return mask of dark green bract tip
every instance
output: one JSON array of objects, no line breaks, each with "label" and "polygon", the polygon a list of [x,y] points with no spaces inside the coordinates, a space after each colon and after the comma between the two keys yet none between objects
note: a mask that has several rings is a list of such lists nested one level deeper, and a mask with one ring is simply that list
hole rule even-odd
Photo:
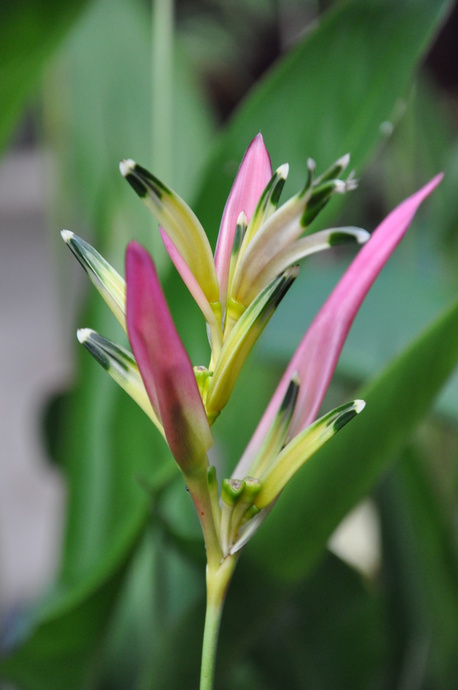
[{"label": "dark green bract tip", "polygon": [[147,184],[160,199],[163,194],[170,194],[170,191],[168,187],[150,172],[145,168],[137,164],[135,165],[135,171],[139,176],[145,180]]},{"label": "dark green bract tip", "polygon": [[143,198],[147,196],[148,192],[159,199],[165,194],[171,195],[170,190],[164,184],[145,168],[139,165],[129,158],[128,160],[121,161],[120,166],[121,173],[140,197]]},{"label": "dark green bract tip", "polygon": [[94,338],[89,338],[82,343],[90,353],[103,368],[108,372],[110,368],[110,360],[103,350],[94,342]]},{"label": "dark green bract tip", "polygon": [[339,177],[342,172],[346,169],[349,163],[350,159],[349,153],[340,158],[329,168],[319,177],[319,181],[323,182],[334,179]]},{"label": "dark green bract tip", "polygon": [[287,390],[280,407],[279,412],[281,413],[287,410],[294,410],[299,390],[299,383],[298,379],[292,378],[288,386]]},{"label": "dark green bract tip", "polygon": [[327,181],[314,188],[309,201],[308,202],[300,219],[301,226],[305,228],[310,225],[315,218],[328,202],[335,191],[335,181]]},{"label": "dark green bract tip", "polygon": [[281,177],[276,183],[272,191],[271,198],[271,203],[276,207],[277,207],[281,196],[281,194],[285,184],[285,180]]},{"label": "dark green bract tip", "polygon": [[143,199],[147,194],[147,188],[145,184],[133,173],[128,173],[125,178],[137,194]]},{"label": "dark green bract tip", "polygon": [[239,217],[239,222],[237,222],[236,228],[231,255],[235,257],[238,253],[242,243],[247,227],[246,222],[241,223]]},{"label": "dark green bract tip", "polygon": [[307,206],[303,214],[300,219],[300,223],[301,227],[306,228],[308,227],[324,207],[328,202],[329,198],[325,200],[311,206]]},{"label": "dark green bract tip", "polygon": [[135,361],[132,355],[121,347],[100,335],[96,332],[89,329],[80,329],[77,334],[79,342],[86,348],[105,370],[110,372],[114,367],[119,372],[127,373],[130,367],[134,365]]},{"label": "dark green bract tip", "polygon": [[299,273],[299,266],[295,265],[288,269],[276,279],[277,283],[275,288],[269,300],[266,305],[267,308],[276,310],[278,306],[287,293]]},{"label": "dark green bract tip", "polygon": [[358,239],[354,234],[344,233],[337,231],[333,232],[329,235],[329,246],[334,246],[342,244],[354,244],[358,243]]},{"label": "dark green bract tip", "polygon": [[340,415],[335,421],[333,426],[335,433],[341,429],[358,414],[356,410],[353,409]]}]

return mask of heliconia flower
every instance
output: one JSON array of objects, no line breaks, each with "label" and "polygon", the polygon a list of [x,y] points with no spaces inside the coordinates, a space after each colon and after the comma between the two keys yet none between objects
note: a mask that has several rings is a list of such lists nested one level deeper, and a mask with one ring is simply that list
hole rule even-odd
[{"label": "heliconia flower", "polygon": [[[287,482],[303,463],[364,407],[365,402],[356,399],[316,419],[349,329],[368,290],[407,229],[419,205],[440,181],[440,175],[404,202],[383,221],[342,278],[304,336],[252,438],[231,477],[223,481],[220,501],[214,468],[209,466],[206,454],[213,441],[210,428],[229,399],[246,358],[297,275],[297,262],[310,254],[346,241],[364,245],[370,236],[364,229],[349,227],[310,232],[310,224],[334,194],[346,193],[357,185],[351,173],[345,181],[339,178],[350,162],[348,154],[315,179],[315,164],[309,159],[307,180],[302,190],[280,207],[278,202],[289,170],[286,163],[273,172],[262,138],[259,134],[250,145],[239,169],[223,213],[214,259],[202,226],[190,208],[175,193],[146,170],[129,159],[121,163],[121,172],[157,218],[162,238],[168,254],[206,319],[211,351],[209,366],[192,366],[172,320],[150,254],[136,242],[130,242],[126,254],[126,282],[88,243],[67,230],[61,234],[127,333],[133,354],[87,328],[79,330],[78,338],[121,387],[136,401],[158,428],[187,479],[194,499],[206,521],[211,510],[213,528],[218,534],[220,555],[234,554],[241,549],[268,514]],[[206,476],[204,489],[192,478]]]},{"label": "heliconia flower", "polygon": [[364,401],[357,400],[337,408],[315,422],[316,415],[326,392],[351,325],[367,293],[386,262],[406,232],[419,206],[441,181],[443,175],[438,175],[425,186],[398,206],[375,230],[370,240],[354,260],[312,323],[286,370],[253,436],[232,475],[231,481],[238,484],[247,477],[259,481],[259,489],[251,502],[234,522],[234,513],[231,520],[225,519],[230,526],[229,539],[226,530],[220,540],[227,545],[227,553],[234,553],[241,549],[263,521],[289,479],[306,461],[317,450],[351,419],[364,408]]},{"label": "heliconia flower", "polygon": [[314,164],[309,160],[307,181],[302,191],[278,209],[279,198],[288,172],[288,165],[283,165],[272,175],[270,159],[260,133],[249,146],[241,164],[225,207],[218,237],[214,261],[203,229],[193,212],[174,192],[145,169],[131,160],[124,160],[120,166],[121,172],[160,222],[160,235],[171,259],[201,310],[207,322],[211,353],[209,366],[198,369],[198,383],[210,423],[214,421],[228,400],[240,371],[251,349],[297,274],[296,263],[307,255],[345,241],[363,243],[370,237],[366,231],[358,228],[336,228],[310,234],[309,224],[334,193],[342,193],[356,186],[352,176],[345,182],[337,178],[348,165],[349,157],[344,156],[319,178],[314,179]]}]

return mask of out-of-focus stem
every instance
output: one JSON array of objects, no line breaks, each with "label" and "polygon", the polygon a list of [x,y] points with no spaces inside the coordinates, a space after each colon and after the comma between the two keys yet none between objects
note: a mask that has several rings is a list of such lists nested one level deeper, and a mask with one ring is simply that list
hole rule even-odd
[{"label": "out-of-focus stem", "polygon": [[173,178],[172,160],[173,124],[173,56],[174,34],[174,7],[173,0],[153,0],[152,7],[152,144],[153,148],[152,155],[154,167],[165,181],[172,182]]}]

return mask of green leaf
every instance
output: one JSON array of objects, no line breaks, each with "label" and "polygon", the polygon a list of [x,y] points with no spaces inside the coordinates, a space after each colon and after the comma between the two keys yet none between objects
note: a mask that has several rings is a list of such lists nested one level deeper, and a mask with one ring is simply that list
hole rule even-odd
[{"label": "green leaf", "polygon": [[81,583],[59,597],[57,602],[48,606],[44,611],[38,611],[32,629],[25,642],[0,663],[0,674],[2,679],[17,683],[22,690],[78,690],[89,687],[93,672],[93,665],[104,633],[110,620],[109,616],[117,600],[126,571],[144,528],[148,514],[146,500],[142,509],[132,514],[115,541],[110,544],[101,563]]},{"label": "green leaf", "polygon": [[[174,46],[172,97],[172,141],[171,160],[160,161],[152,147],[152,101],[161,98],[161,93],[153,93],[152,73],[151,18],[145,3],[120,0],[95,0],[90,7],[48,70],[44,93],[44,117],[47,142],[58,154],[58,189],[55,212],[55,225],[68,228],[82,235],[81,228],[71,226],[72,222],[82,223],[85,215],[94,229],[97,239],[85,236],[106,258],[112,258],[105,247],[113,248],[113,236],[117,233],[116,258],[121,263],[125,244],[134,237],[156,248],[162,246],[152,217],[141,205],[118,170],[119,160],[133,158],[175,189],[185,199],[189,199],[197,180],[213,131],[212,114],[179,43]],[[172,178],[163,178],[162,169],[172,170]]]},{"label": "green leaf", "polygon": [[[106,687],[112,690],[136,689],[145,675],[145,669],[155,669],[161,656],[161,644],[171,621],[182,615],[182,611],[192,608],[197,596],[202,596],[204,587],[205,555],[201,534],[198,545],[199,563],[200,567],[177,551],[178,543],[169,544],[170,534],[162,534],[163,520],[159,526],[156,522],[153,529],[147,530],[142,546],[138,551],[129,573],[124,591],[120,592],[119,600],[104,647],[98,687]],[[185,492],[181,476],[175,484],[181,495],[191,504],[190,496]],[[162,494],[160,503],[164,504],[170,500],[170,487]],[[155,508],[155,515],[162,510],[158,504]],[[198,665],[200,656],[198,650],[195,658]],[[192,512],[194,506],[188,505]],[[178,508],[175,502],[173,508]]]},{"label": "green leaf", "polygon": [[[427,412],[440,389],[451,375],[458,361],[458,303],[455,303],[369,386],[358,392],[358,396],[367,403],[363,414],[309,460],[304,467],[289,484],[269,517],[247,551],[247,555],[271,570],[280,578],[295,581],[303,577],[319,559],[331,534],[348,511],[371,490],[380,476],[390,465],[398,448],[406,443],[416,426]],[[281,558],[271,558],[274,553],[281,553]]]},{"label": "green leaf", "polygon": [[[150,421],[124,393],[97,366],[82,348],[82,358],[87,360],[87,373],[82,390],[77,390],[66,409],[66,420],[59,425],[60,448],[58,454],[60,460],[63,455],[69,483],[69,510],[61,576],[56,592],[57,604],[38,613],[37,623],[17,651],[0,666],[0,676],[20,683],[21,690],[79,690],[87,685],[98,668],[98,651],[113,614],[123,595],[123,584],[150,514],[151,497],[169,483],[178,473],[161,438],[154,440]],[[82,424],[84,433],[77,439],[75,432]],[[146,592],[152,587],[148,581]]]},{"label": "green leaf", "polygon": [[[46,132],[61,154],[61,174],[56,175],[62,187],[54,227],[69,226],[71,203],[77,208],[78,223],[86,216],[97,235],[94,247],[110,260],[121,274],[126,243],[135,236],[151,247],[154,243],[154,221],[132,192],[118,171],[119,159],[132,155],[148,165],[151,155],[151,100],[161,94],[151,94],[151,41],[148,8],[141,3],[127,3],[122,0],[97,0],[91,4],[49,71],[44,99]],[[86,352],[81,350],[79,375],[82,382],[72,398],[66,419],[57,430],[61,445],[56,452],[67,470],[70,497],[63,565],[63,577],[72,581],[81,577],[102,554],[107,541],[120,529],[126,516],[143,498],[144,489],[138,485],[137,478],[147,485],[162,481],[162,472],[174,477],[177,472],[166,445],[148,420],[103,371],[99,371]],[[194,82],[188,65],[177,47],[173,87],[176,136],[173,153],[177,179],[190,189],[212,127],[209,111]],[[127,342],[106,307],[92,289],[89,308],[76,325],[93,328],[122,344]],[[58,264],[63,269],[62,294],[67,294],[69,258],[62,249]],[[194,336],[197,330],[189,316],[189,299],[182,308],[188,311],[181,334]],[[182,280],[174,276],[169,282],[174,293],[181,294],[174,286]],[[202,322],[201,339],[205,341],[205,329]]]},{"label": "green leaf", "polygon": [[[254,678],[258,686],[271,690],[282,687],[300,690],[305,687],[352,689],[366,690],[375,687],[385,660],[387,637],[383,606],[384,598],[355,571],[330,553],[312,576],[300,584],[286,587],[272,581],[269,572],[242,559],[230,588],[226,602],[217,657],[216,686],[219,690],[251,690]],[[166,690],[198,686],[204,606],[203,592],[201,598],[162,635],[158,656],[140,690]]]},{"label": "green leaf", "polygon": [[[286,687],[290,690],[301,690],[305,688],[338,688],[342,690],[365,690],[378,687],[386,663],[389,635],[385,617],[383,593],[365,580],[363,576],[328,552],[313,574],[299,585],[284,592],[282,601],[272,608],[269,619],[260,627],[258,616],[251,623],[256,632],[251,649],[242,653],[240,659],[250,658],[264,674],[268,687],[277,688]],[[222,647],[222,661],[231,662],[221,669],[220,678],[231,678],[231,670],[239,665],[239,658],[231,658],[231,650]],[[233,632],[234,638],[240,630],[240,618]],[[272,594],[271,590],[263,590],[264,601]],[[224,688],[242,687],[227,681]]]},{"label": "green leaf", "polygon": [[448,496],[447,474],[454,475],[454,469],[448,474],[437,453],[437,443],[436,452],[427,467],[423,449],[408,448],[380,488],[378,495],[382,527],[384,572],[387,581],[392,583],[390,608],[393,639],[397,642],[399,652],[392,669],[395,674],[389,685],[401,687],[403,679],[423,678],[421,687],[436,687],[442,690],[452,690],[456,684],[456,641],[458,637],[458,562],[453,528],[454,496]]},{"label": "green leaf", "polygon": [[[82,347],[81,362],[85,375],[81,385],[66,402],[64,412],[60,411],[58,441],[55,447],[59,462],[65,467],[69,490],[69,505],[61,575],[53,595],[54,603],[37,612],[35,625],[26,634],[15,652],[0,665],[0,675],[19,683],[22,690],[77,690],[86,687],[97,670],[98,662],[97,654],[114,610],[119,604],[124,581],[148,521],[151,502],[178,473],[163,440],[135,404],[97,365]],[[108,317],[109,313],[97,294],[100,305]]]},{"label": "green leaf", "polygon": [[351,164],[359,171],[381,138],[381,125],[393,118],[396,103],[405,93],[415,67],[440,24],[450,3],[446,0],[405,3],[382,1],[354,0],[336,5],[313,31],[260,82],[241,106],[221,137],[210,161],[194,209],[205,228],[217,228],[225,200],[243,152],[256,133],[261,129],[275,167],[282,162],[290,163],[289,192],[296,192],[307,178],[307,157],[317,160],[317,173],[324,171],[338,156],[351,152]]},{"label": "green leaf", "polygon": [[[80,344],[78,354],[78,370],[81,381],[75,390],[66,398],[64,410],[54,410],[56,429],[53,434],[56,439],[54,446],[57,462],[65,471],[68,488],[68,500],[66,530],[60,578],[65,585],[80,583],[104,556],[106,549],[124,530],[124,526],[137,511],[142,509],[149,496],[177,475],[177,471],[166,444],[149,419],[126,393],[121,390]],[[124,339],[124,334],[99,295],[93,291],[89,307],[81,318],[83,323],[99,323],[104,333],[114,321],[119,331],[118,335]],[[48,428],[53,426],[53,420],[48,418]]]},{"label": "green leaf", "polygon": [[0,150],[3,148],[27,98],[38,81],[44,66],[86,5],[88,0],[72,0],[72,2],[58,2],[51,0],[6,0],[2,7],[2,16],[0,24],[0,91],[2,99],[2,107],[0,111]]}]

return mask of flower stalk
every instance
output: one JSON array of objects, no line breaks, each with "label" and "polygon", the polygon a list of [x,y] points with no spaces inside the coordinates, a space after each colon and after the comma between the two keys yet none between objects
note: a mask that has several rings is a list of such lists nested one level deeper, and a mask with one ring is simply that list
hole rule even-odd
[{"label": "flower stalk", "polygon": [[227,591],[239,556],[230,555],[225,558],[219,567],[215,569],[208,566],[206,578],[206,608],[202,652],[200,690],[212,690],[214,682],[216,655],[222,614]]}]

